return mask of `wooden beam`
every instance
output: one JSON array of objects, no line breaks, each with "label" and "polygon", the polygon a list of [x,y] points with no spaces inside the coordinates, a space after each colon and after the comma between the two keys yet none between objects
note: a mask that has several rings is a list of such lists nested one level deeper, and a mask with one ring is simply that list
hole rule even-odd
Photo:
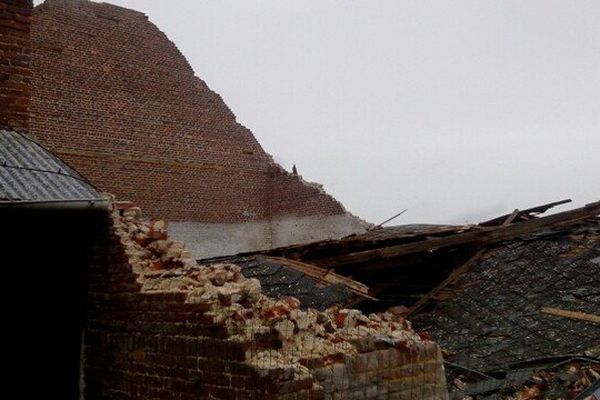
[{"label": "wooden beam", "polygon": [[507,226],[511,224],[517,217],[519,214],[520,213],[518,209],[515,209],[512,214],[510,214],[502,224],[502,226]]},{"label": "wooden beam", "polygon": [[[570,198],[534,207],[520,211],[516,217],[517,218],[523,217],[532,213],[543,213],[552,208],[556,206],[568,203],[572,201]],[[492,219],[484,222],[479,223],[480,226],[493,226],[502,224],[511,214],[507,214]]]},{"label": "wooden beam", "polygon": [[487,249],[480,249],[462,265],[454,270],[447,278],[443,280],[440,284],[423,296],[412,306],[410,308],[406,315],[408,318],[408,316],[417,312],[426,305],[426,303],[434,297],[447,286],[454,282],[462,275],[485,253]]},{"label": "wooden beam", "polygon": [[543,307],[540,312],[552,315],[557,316],[586,321],[598,324],[600,324],[600,316],[598,315],[589,314],[581,312],[570,311],[557,308]]},{"label": "wooden beam", "polygon": [[332,267],[338,268],[345,265],[356,264],[392,258],[420,252],[433,251],[443,248],[478,243],[485,245],[511,239],[523,235],[560,225],[559,229],[583,219],[599,216],[600,212],[600,202],[595,202],[580,208],[544,217],[505,226],[485,227],[478,230],[444,237],[370,250],[355,252],[332,257],[311,260],[312,264],[325,268]]},{"label": "wooden beam", "polygon": [[260,254],[277,256],[309,262],[313,259],[324,258],[326,254],[328,257],[376,248],[384,247],[381,243],[390,244],[398,244],[423,240],[427,235],[436,236],[449,235],[468,230],[482,229],[475,225],[464,225],[462,226],[437,226],[418,229],[412,232],[389,233],[385,228],[377,230],[346,237],[339,240],[328,240],[299,245],[290,246],[261,251]]},{"label": "wooden beam", "polygon": [[321,268],[307,263],[280,257],[266,257],[267,260],[287,266],[287,267],[301,271],[312,278],[321,283],[332,284],[343,284],[353,293],[367,299],[377,301],[378,299],[369,295],[369,287],[359,282],[335,273],[333,271]]},{"label": "wooden beam", "polygon": [[406,212],[407,210],[408,209],[404,209],[404,210],[387,219],[379,224],[373,227],[368,228],[367,231],[370,231],[380,229],[385,223],[389,222],[394,219],[400,216]]}]

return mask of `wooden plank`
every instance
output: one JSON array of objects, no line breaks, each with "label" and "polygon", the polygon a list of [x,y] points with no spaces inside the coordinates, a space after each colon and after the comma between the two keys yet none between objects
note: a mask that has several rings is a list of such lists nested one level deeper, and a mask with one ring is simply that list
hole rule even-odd
[{"label": "wooden plank", "polygon": [[[519,212],[516,218],[520,218],[532,213],[543,213],[552,208],[556,206],[568,203],[572,201],[570,198],[562,200],[526,209]],[[479,223],[480,226],[490,226],[499,225],[503,223],[511,214],[507,214],[492,219],[484,222]]]},{"label": "wooden plank", "polygon": [[599,216],[600,212],[600,202],[595,202],[580,208],[544,217],[505,226],[485,227],[478,230],[444,237],[370,250],[354,252],[337,256],[311,260],[312,264],[322,267],[334,267],[338,268],[345,265],[355,264],[387,259],[421,252],[434,251],[443,248],[477,243],[488,244],[511,239],[519,236],[549,228],[560,224],[562,228],[567,225],[587,218]]},{"label": "wooden plank", "polygon": [[502,224],[502,226],[507,226],[511,224],[517,217],[519,214],[520,213],[518,209],[515,209],[512,214],[510,214]]},{"label": "wooden plank", "polygon": [[449,285],[453,283],[471,267],[488,249],[480,249],[472,256],[462,265],[456,269],[445,279],[433,289],[429,292],[423,296],[412,306],[410,308],[406,316],[408,316],[417,312],[426,305],[426,303],[434,297]]},{"label": "wooden plank", "polygon": [[382,241],[402,240],[409,239],[409,240],[416,239],[427,236],[437,236],[445,234],[451,234],[467,230],[478,229],[478,225],[459,225],[447,226],[435,226],[424,228],[416,228],[413,230],[408,230],[401,232],[392,232],[396,227],[384,228],[374,231],[370,231],[366,233],[356,234],[352,234],[332,243],[334,244],[342,242],[353,244],[351,242],[366,242],[375,244]]},{"label": "wooden plank", "polygon": [[399,244],[405,242],[413,242],[424,239],[427,235],[437,236],[455,234],[462,231],[480,229],[482,228],[475,225],[466,225],[462,226],[434,226],[430,228],[424,228],[418,229],[414,232],[409,232],[391,233],[385,228],[360,234],[349,236],[339,240],[328,240],[284,247],[261,251],[261,254],[277,256],[309,262],[313,259],[317,259],[325,257],[324,255],[333,256],[376,248],[384,246],[380,243],[388,243]]},{"label": "wooden plank", "polygon": [[[463,225],[461,226],[434,226],[430,228],[419,228],[412,232],[391,234],[384,232],[386,228],[361,234],[354,234],[338,240],[326,240],[318,241],[296,245],[287,246],[266,250],[242,252],[235,255],[239,257],[265,256],[282,257],[286,259],[292,259],[311,263],[313,259],[325,258],[318,254],[339,255],[381,247],[385,247],[383,243],[389,243],[400,244],[397,242],[416,242],[425,239],[427,235],[438,236],[447,236],[468,231],[478,230],[483,229],[476,225]],[[232,256],[223,256],[221,257],[213,257],[196,260],[201,263],[209,263],[226,262]]]},{"label": "wooden plank", "polygon": [[367,231],[370,231],[380,229],[385,223],[389,222],[405,213],[405,212],[409,210],[405,209],[404,210],[387,219],[379,224],[373,227],[367,229]]},{"label": "wooden plank", "polygon": [[600,316],[598,315],[589,314],[581,312],[570,311],[557,308],[543,307],[540,312],[552,315],[557,316],[580,320],[600,324]]},{"label": "wooden plank", "polygon": [[377,301],[378,299],[369,295],[369,289],[366,285],[328,270],[307,263],[280,257],[266,257],[266,259],[287,266],[287,267],[301,271],[307,275],[322,283],[333,284],[344,284],[351,292],[367,299]]}]

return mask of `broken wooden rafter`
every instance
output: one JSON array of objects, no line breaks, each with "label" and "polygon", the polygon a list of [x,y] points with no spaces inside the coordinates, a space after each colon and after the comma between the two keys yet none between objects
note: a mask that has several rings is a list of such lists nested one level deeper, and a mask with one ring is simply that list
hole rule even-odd
[{"label": "broken wooden rafter", "polygon": [[[454,234],[467,230],[478,228],[476,225],[439,225],[423,226],[417,225],[417,227],[412,229],[406,226],[402,226],[390,227],[359,234],[353,234],[336,241],[331,241],[328,243],[336,243],[343,242],[347,243],[358,242],[368,242],[374,244],[381,242],[403,240],[419,240],[427,236],[434,236]],[[394,232],[394,229],[400,229],[402,232]]]},{"label": "broken wooden rafter", "polygon": [[405,244],[396,245],[375,249],[350,253],[332,257],[311,260],[311,263],[321,267],[334,267],[338,268],[349,265],[394,258],[410,254],[435,251],[444,248],[470,244],[479,244],[486,245],[510,239],[544,229],[554,227],[561,228],[584,219],[598,216],[600,212],[600,202],[595,202],[580,208],[505,226],[483,227],[477,230],[444,237],[436,238]]},{"label": "broken wooden rafter", "polygon": [[405,213],[408,209],[404,209],[404,210],[387,219],[379,224],[373,227],[368,228],[367,231],[371,231],[379,229],[383,227],[383,225],[389,222]]},{"label": "broken wooden rafter", "polygon": [[[513,218],[513,220],[517,220],[521,219],[528,220],[535,214],[539,214],[543,213],[552,208],[556,206],[568,203],[572,201],[571,199],[565,199],[559,201],[553,202],[519,211],[517,213]],[[506,221],[512,214],[507,214],[492,219],[490,220],[479,223],[480,226],[495,226],[500,225]]]},{"label": "broken wooden rafter", "polygon": [[284,265],[290,268],[300,271],[314,279],[319,283],[328,284],[342,284],[348,288],[353,293],[364,298],[377,301],[377,298],[369,295],[369,290],[368,286],[344,276],[337,274],[330,270],[324,269],[304,262],[280,257],[266,257],[267,260]]},{"label": "broken wooden rafter", "polygon": [[427,302],[436,296],[440,292],[448,286],[454,282],[470,268],[486,251],[486,249],[480,249],[462,265],[456,269],[445,279],[437,286],[419,299],[414,305],[410,307],[409,311],[407,312],[406,317],[417,312],[425,306]]},{"label": "broken wooden rafter", "polygon": [[512,214],[510,214],[502,224],[502,226],[506,226],[511,224],[518,216],[520,213],[521,212],[517,209],[515,209]]},{"label": "broken wooden rafter", "polygon": [[482,228],[474,225],[464,225],[460,226],[433,226],[427,229],[419,228],[413,231],[405,231],[405,227],[396,227],[401,228],[401,232],[397,233],[391,233],[395,228],[385,228],[357,235],[353,235],[337,240],[329,240],[266,250],[259,253],[263,255],[269,255],[283,257],[313,263],[312,260],[328,257],[332,257],[344,254],[401,244],[421,241],[431,236],[435,237],[448,236],[467,231],[480,229]]},{"label": "broken wooden rafter", "polygon": [[600,324],[600,315],[589,314],[581,312],[569,311],[558,308],[546,307],[541,308],[541,312],[546,314],[580,320]]}]

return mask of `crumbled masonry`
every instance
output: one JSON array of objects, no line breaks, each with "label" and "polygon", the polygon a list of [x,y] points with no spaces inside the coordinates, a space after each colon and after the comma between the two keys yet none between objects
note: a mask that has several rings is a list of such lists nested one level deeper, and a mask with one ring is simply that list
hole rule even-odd
[{"label": "crumbled masonry", "polygon": [[[600,364],[583,360],[575,360],[554,368],[525,371],[515,377],[520,378],[502,386],[491,381],[487,386],[487,394],[485,383],[479,385],[484,396],[496,395],[496,399],[507,400],[563,399],[573,399],[580,395],[596,381],[600,379]],[[455,378],[452,385],[459,390],[467,390],[469,379],[462,375]],[[473,400],[480,397],[472,393],[461,398],[461,400]],[[593,400],[593,398],[585,396],[585,400]]]},{"label": "crumbled masonry", "polygon": [[[188,291],[187,302],[209,305],[209,314],[215,323],[225,321],[232,338],[249,339],[253,335],[275,330],[282,341],[288,357],[277,361],[287,364],[297,364],[304,354],[323,356],[333,355],[341,351],[350,354],[357,353],[352,341],[377,335],[377,339],[401,347],[413,347],[423,342],[422,338],[412,330],[409,322],[390,313],[364,315],[358,310],[329,310],[325,312],[299,310],[299,300],[288,298],[276,301],[261,294],[259,280],[246,278],[241,274],[239,266],[232,264],[217,264],[207,267],[199,266],[186,253],[183,245],[168,238],[164,221],[140,222],[141,209],[134,207],[123,211],[122,216],[115,213],[115,228],[125,244],[128,255],[144,291]],[[253,360],[258,364],[264,356],[260,351]]]},{"label": "crumbled masonry", "polygon": [[[114,207],[112,214],[114,230],[123,246],[142,293],[180,293],[185,296],[185,303],[203,310],[203,321],[225,327],[228,340],[250,344],[245,351],[245,363],[256,368],[261,376],[269,376],[270,371],[289,370],[294,380],[312,379],[312,374],[321,379],[326,399],[352,392],[350,375],[362,362],[366,365],[370,353],[374,353],[375,361],[368,368],[377,370],[378,357],[384,357],[386,367],[381,366],[382,373],[388,369],[393,372],[391,365],[395,363],[401,368],[424,357],[430,359],[428,368],[421,367],[418,371],[429,369],[433,372],[410,377],[410,384],[414,385],[419,376],[429,376],[423,386],[428,395],[422,398],[441,399],[447,398],[440,348],[425,336],[413,331],[409,322],[391,313],[365,315],[357,310],[332,308],[323,312],[311,309],[301,310],[299,301],[292,297],[276,300],[262,295],[259,280],[244,277],[239,266],[234,264],[216,264],[199,267],[186,251],[183,245],[169,238],[164,221],[142,222],[140,208],[129,206]],[[389,391],[406,392],[407,387],[402,387],[400,378],[391,390],[386,380],[394,384],[394,374],[382,378],[385,385],[369,389],[369,393],[377,392],[382,395]],[[266,349],[255,345],[267,336],[281,344]],[[319,369],[336,367],[343,378],[336,379]],[[367,395],[366,389],[359,386],[357,398]],[[418,398],[408,394],[389,398]],[[370,383],[363,380],[363,385]]]}]

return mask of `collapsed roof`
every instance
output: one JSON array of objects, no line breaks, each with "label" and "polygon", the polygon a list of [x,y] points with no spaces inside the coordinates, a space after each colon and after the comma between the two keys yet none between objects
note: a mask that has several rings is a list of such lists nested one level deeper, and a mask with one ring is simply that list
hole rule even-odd
[{"label": "collapsed roof", "polygon": [[[596,221],[600,210],[600,202],[592,203],[584,207],[540,218],[535,215],[571,200],[565,200],[509,214],[477,225],[452,226],[430,225],[417,225],[376,229],[359,235],[352,235],[339,240],[329,240],[256,252],[243,253],[234,257],[271,257],[293,268],[310,269],[316,276],[332,274],[346,278],[346,284],[361,282],[369,287],[369,295],[378,298],[379,302],[365,301],[364,297],[355,300],[364,308],[386,308],[400,304],[414,306],[413,312],[423,307],[437,292],[441,290],[461,273],[491,249],[511,240],[531,234],[543,235],[547,233],[569,231],[579,225]],[[233,256],[200,260],[199,263],[208,263],[225,260],[231,260]],[[461,270],[454,272],[461,265]]]},{"label": "collapsed roof", "polygon": [[276,257],[268,257],[261,255],[253,256],[230,256],[199,260],[199,265],[208,265],[216,263],[232,263],[241,267],[242,274],[247,278],[255,278],[259,280],[263,291],[266,295],[277,299],[291,296],[297,298],[304,308],[311,308],[319,310],[324,310],[335,305],[352,304],[356,298],[376,299],[368,295],[368,286],[329,271],[325,271],[303,263]]},{"label": "collapsed roof", "polygon": [[[378,229],[338,240],[323,241],[240,255],[237,260],[275,259],[289,268],[308,268],[317,276],[336,275],[344,279],[337,282],[347,288],[352,297],[343,299],[343,305],[354,305],[366,311],[390,309],[409,317],[416,329],[425,331],[445,349],[449,382],[468,370],[472,384],[479,383],[469,393],[489,395],[515,383],[514,376],[507,380],[507,376],[520,370],[521,384],[531,376],[535,368],[546,367],[578,357],[586,357],[587,362],[600,362],[600,315],[600,201],[584,207],[543,217],[538,216],[555,206],[571,201],[564,200],[504,215],[477,225],[453,226],[419,225]],[[352,285],[363,283],[369,287],[368,293],[351,292]],[[468,393],[461,388],[453,387],[455,399]]]}]

